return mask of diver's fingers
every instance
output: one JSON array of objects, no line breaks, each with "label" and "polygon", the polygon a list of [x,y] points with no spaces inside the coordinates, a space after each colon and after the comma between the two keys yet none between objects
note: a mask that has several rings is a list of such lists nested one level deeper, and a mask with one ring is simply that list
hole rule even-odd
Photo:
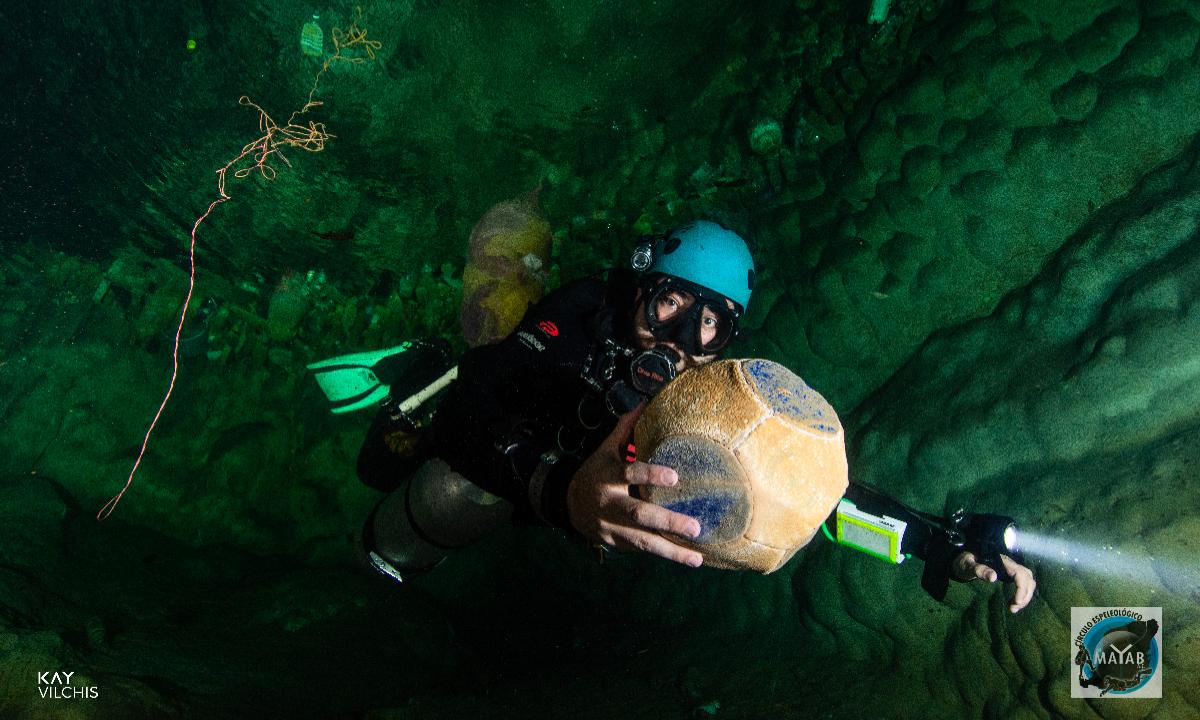
[{"label": "diver's fingers", "polygon": [[[1007,556],[1001,555],[1001,559],[1007,572],[1012,576],[1015,589],[1012,601],[1009,606],[1010,612],[1015,613],[1027,606],[1032,599],[1036,586],[1036,582],[1030,569],[1018,563]],[[998,578],[996,571],[985,564],[978,563],[973,553],[964,551],[955,558],[952,569],[956,578],[960,580],[982,579],[988,582],[995,582]]]},{"label": "diver's fingers", "polygon": [[672,511],[655,504],[629,497],[629,502],[624,506],[627,522],[618,524],[627,525],[632,524],[633,529],[663,531],[672,533],[689,538],[693,538],[700,534],[702,528],[697,520],[687,515]]},{"label": "diver's fingers", "polygon": [[678,481],[678,474],[673,468],[639,461],[628,464],[624,471],[624,478],[630,485],[643,485],[674,486]]},{"label": "diver's fingers", "polygon": [[693,567],[699,567],[703,562],[703,556],[699,553],[682,547],[671,542],[658,534],[632,528],[622,528],[613,532],[614,545],[619,548],[636,550],[656,555],[675,562]]},{"label": "diver's fingers", "polygon": [[978,562],[974,567],[974,577],[989,582],[995,582],[998,578],[997,572],[987,565]]},{"label": "diver's fingers", "polygon": [[1021,565],[1006,555],[1000,555],[1001,559],[1008,573],[1013,576],[1016,589],[1014,593],[1012,602],[1009,607],[1011,613],[1015,613],[1027,606],[1032,599],[1037,584],[1030,569]]},{"label": "diver's fingers", "polygon": [[962,551],[955,559],[952,565],[953,576],[960,581],[968,581],[979,579],[989,582],[995,582],[998,578],[997,573],[988,565],[978,562],[974,554],[968,551]]},{"label": "diver's fingers", "polygon": [[980,579],[990,582],[994,582],[997,576],[992,569],[985,565],[977,562],[974,554],[968,551],[962,551],[955,559],[952,564],[952,572],[955,579],[963,582]]}]

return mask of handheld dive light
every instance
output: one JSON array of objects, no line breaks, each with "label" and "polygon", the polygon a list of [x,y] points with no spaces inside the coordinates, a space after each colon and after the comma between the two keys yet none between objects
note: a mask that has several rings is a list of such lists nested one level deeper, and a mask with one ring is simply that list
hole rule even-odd
[{"label": "handheld dive light", "polygon": [[960,509],[948,518],[937,517],[913,509],[875,490],[852,482],[835,510],[836,536],[829,539],[895,565],[914,555],[926,562],[922,585],[937,599],[944,597],[952,561],[961,551],[973,552],[977,561],[994,569],[999,580],[1010,581],[1014,578],[1006,569],[1000,555],[1016,555],[1019,551],[1017,526],[1013,518],[992,514],[967,513]]}]

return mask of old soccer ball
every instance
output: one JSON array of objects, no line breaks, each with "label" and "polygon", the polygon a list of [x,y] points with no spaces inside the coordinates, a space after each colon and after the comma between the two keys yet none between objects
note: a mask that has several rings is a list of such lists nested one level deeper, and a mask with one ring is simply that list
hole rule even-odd
[{"label": "old soccer ball", "polygon": [[849,484],[843,429],[832,406],[800,378],[778,363],[761,359],[717,361],[686,372],[667,385],[647,407],[634,431],[638,460],[675,467],[680,479],[675,487],[642,486],[642,498],[699,520],[702,533],[694,540],[666,534],[671,541],[703,553],[707,566],[769,573],[782,567],[800,548],[807,544],[834,508]]}]

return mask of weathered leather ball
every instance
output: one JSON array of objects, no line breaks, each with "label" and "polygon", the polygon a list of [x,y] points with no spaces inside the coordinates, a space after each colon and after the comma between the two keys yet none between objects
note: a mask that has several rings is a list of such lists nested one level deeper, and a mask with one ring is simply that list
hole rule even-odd
[{"label": "weathered leather ball", "polygon": [[761,359],[717,361],[683,373],[664,388],[647,407],[634,430],[638,459],[675,468],[680,478],[675,487],[643,486],[642,498],[699,520],[702,532],[695,540],[667,534],[669,540],[703,553],[706,565],[720,568],[753,570],[766,574],[780,568],[809,541],[834,508],[849,483],[842,425],[829,402],[781,364]]}]

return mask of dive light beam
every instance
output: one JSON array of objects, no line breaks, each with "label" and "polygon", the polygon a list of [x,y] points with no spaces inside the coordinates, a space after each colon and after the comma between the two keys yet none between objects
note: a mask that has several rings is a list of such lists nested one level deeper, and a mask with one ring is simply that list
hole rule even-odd
[{"label": "dive light beam", "polygon": [[1021,527],[1018,540],[1019,551],[1029,558],[1037,558],[1059,570],[1071,569],[1116,580],[1121,580],[1149,587],[1152,593],[1160,588],[1167,592],[1173,592],[1172,588],[1195,586],[1200,574],[1200,563],[1188,564],[1138,551],[1124,550],[1115,545],[1095,545],[1062,537],[1036,533]]}]

